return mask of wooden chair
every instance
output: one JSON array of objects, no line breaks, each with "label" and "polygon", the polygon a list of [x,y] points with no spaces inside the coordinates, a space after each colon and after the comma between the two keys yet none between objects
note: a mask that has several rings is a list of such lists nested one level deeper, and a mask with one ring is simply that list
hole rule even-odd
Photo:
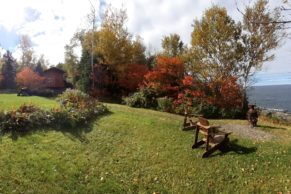
[{"label": "wooden chair", "polygon": [[[192,148],[193,149],[197,148],[205,143],[206,143],[206,150],[202,157],[205,158],[217,150],[223,150],[227,145],[229,141],[228,135],[232,133],[228,132],[218,131],[219,126],[213,126],[209,125],[209,123],[207,119],[201,117],[200,116],[196,125],[195,139]],[[199,142],[198,140],[199,133],[200,133],[204,136]]]},{"label": "wooden chair", "polygon": [[198,117],[202,115],[190,114],[189,113],[185,111],[183,124],[182,126],[182,130],[186,131],[189,130],[196,129],[197,120],[197,116]]}]

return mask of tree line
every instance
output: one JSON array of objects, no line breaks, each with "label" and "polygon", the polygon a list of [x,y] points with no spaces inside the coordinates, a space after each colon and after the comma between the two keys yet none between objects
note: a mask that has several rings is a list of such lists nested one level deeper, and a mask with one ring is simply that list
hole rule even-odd
[{"label": "tree line", "polygon": [[9,90],[14,90],[18,88],[23,86],[37,88],[41,85],[42,77],[41,77],[44,70],[47,69],[49,63],[44,57],[44,55],[37,56],[33,50],[32,43],[28,35],[21,35],[18,47],[20,51],[20,59],[16,60],[12,55],[12,54],[8,49],[5,54],[0,53],[0,89]]},{"label": "tree line", "polygon": [[[260,70],[264,62],[272,60],[274,56],[273,52],[279,45],[282,39],[286,36],[281,8],[270,9],[267,0],[258,0],[252,4],[245,7],[242,11],[242,21],[236,21],[228,15],[227,10],[223,7],[214,5],[205,11],[200,19],[196,19],[192,25],[191,41],[190,45],[184,44],[178,34],[170,34],[162,38],[162,51],[155,53],[147,52],[141,37],[132,35],[126,28],[127,15],[125,9],[115,9],[109,6],[103,16],[100,27],[96,29],[94,25],[95,12],[91,13],[93,25],[92,29],[83,29],[74,34],[69,44],[65,45],[65,61],[57,66],[66,72],[68,81],[72,83],[75,87],[100,99],[113,100],[120,100],[126,96],[143,93],[151,94],[154,99],[164,97],[172,99],[173,104],[179,105],[195,106],[203,104],[214,106],[221,109],[237,109],[242,110],[246,108],[247,102],[246,90],[251,83],[255,73]],[[28,48],[27,54],[20,59],[25,64],[32,61]],[[75,48],[81,47],[81,57],[79,58],[75,52]],[[2,81],[5,74],[6,66],[2,71]]]}]

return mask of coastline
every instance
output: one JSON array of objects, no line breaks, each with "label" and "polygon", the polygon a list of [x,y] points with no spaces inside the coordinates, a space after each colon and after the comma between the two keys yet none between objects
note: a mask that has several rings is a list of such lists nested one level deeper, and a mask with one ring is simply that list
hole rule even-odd
[{"label": "coastline", "polygon": [[280,109],[273,109],[258,107],[260,116],[273,121],[275,123],[280,123],[290,125],[291,123],[291,112],[286,111],[288,110]]}]

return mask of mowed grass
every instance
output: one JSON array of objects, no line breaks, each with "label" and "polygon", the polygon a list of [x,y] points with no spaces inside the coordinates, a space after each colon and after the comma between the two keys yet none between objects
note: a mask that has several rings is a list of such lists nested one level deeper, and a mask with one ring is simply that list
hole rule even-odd
[{"label": "mowed grass", "polygon": [[[274,193],[281,192],[286,193],[291,190],[291,145],[289,141],[256,142],[231,135],[231,151],[225,154],[216,153],[210,158],[202,159],[203,149],[191,149],[193,141],[193,131],[185,132],[179,129],[183,120],[181,116],[141,109],[135,109],[120,105],[108,104],[111,114],[100,117],[90,126],[86,128],[76,128],[71,131],[61,132],[53,129],[41,130],[25,135],[15,140],[6,135],[2,139],[0,145],[0,193],[152,193],[262,193]],[[274,127],[270,132],[281,130],[285,132],[289,138],[291,129],[287,127]],[[215,123],[222,123],[225,121],[211,121]],[[76,134],[75,130],[84,132]],[[231,120],[234,124],[240,122]]]},{"label": "mowed grass", "polygon": [[28,104],[32,104],[40,106],[44,108],[51,108],[55,106],[58,106],[58,104],[55,100],[47,98],[34,96],[26,97],[28,96],[17,96],[17,94],[0,94],[0,110],[9,110],[17,108],[21,105],[25,103]]}]

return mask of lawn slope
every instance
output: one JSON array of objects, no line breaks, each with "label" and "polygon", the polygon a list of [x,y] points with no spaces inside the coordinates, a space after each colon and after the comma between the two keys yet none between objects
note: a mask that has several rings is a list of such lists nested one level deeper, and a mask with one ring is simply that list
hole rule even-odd
[{"label": "lawn slope", "polygon": [[[201,159],[203,149],[192,150],[191,146],[193,142],[193,131],[185,132],[179,129],[183,119],[181,116],[141,109],[135,109],[120,105],[108,104],[111,114],[97,118],[90,126],[65,132],[56,131],[52,129],[38,131],[31,134],[27,134],[14,140],[7,135],[2,137],[0,145],[0,193],[119,193],[224,193],[271,193],[291,191],[290,181],[291,173],[290,163],[291,159],[291,145],[289,141],[256,142],[231,135],[231,151],[223,155],[218,152],[208,159]],[[290,128],[284,128],[284,132],[290,137]],[[225,121],[211,121],[215,123],[222,123]],[[276,131],[275,127],[271,130]]]},{"label": "lawn slope", "polygon": [[34,96],[17,96],[17,94],[0,94],[0,110],[5,110],[17,108],[21,105],[25,103],[28,104],[32,104],[40,106],[44,108],[51,108],[58,105],[56,101],[55,100],[42,97]]}]

